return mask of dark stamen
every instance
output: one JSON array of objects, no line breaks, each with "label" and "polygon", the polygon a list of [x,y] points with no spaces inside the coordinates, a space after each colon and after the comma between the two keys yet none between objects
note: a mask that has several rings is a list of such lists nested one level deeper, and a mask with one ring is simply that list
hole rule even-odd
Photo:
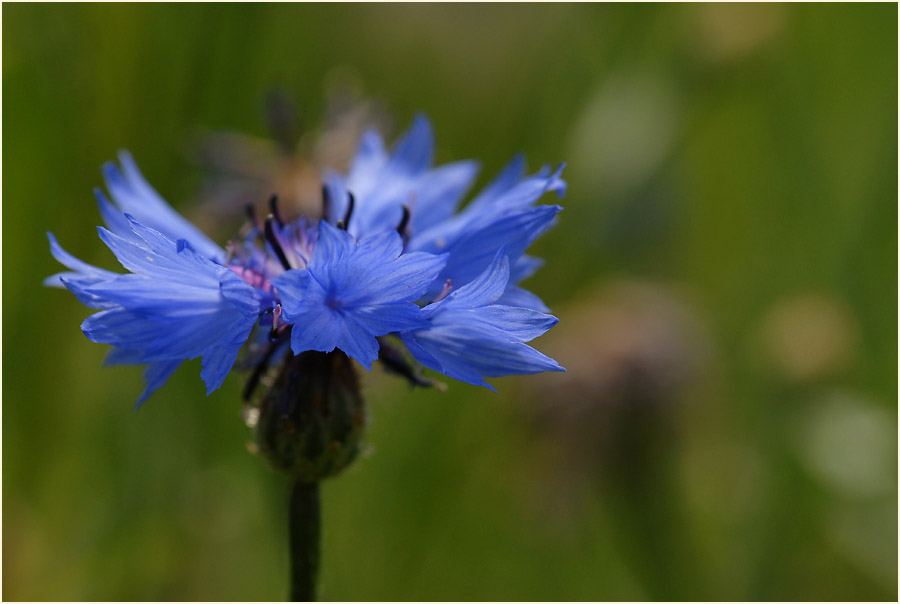
[{"label": "dark stamen", "polygon": [[288,261],[283,249],[277,239],[275,235],[273,224],[275,220],[274,216],[270,214],[267,217],[265,221],[265,237],[273,249],[284,269],[289,270],[292,268]]},{"label": "dark stamen", "polygon": [[279,210],[278,203],[278,198],[277,194],[273,193],[270,197],[268,201],[271,215],[273,215],[279,226],[284,226],[284,221]]},{"label": "dark stamen", "polygon": [[354,209],[355,203],[355,199],[352,193],[348,193],[349,200],[348,203],[348,207],[346,211],[345,215],[343,219],[343,229],[346,230],[349,225],[349,221]]},{"label": "dark stamen", "polygon": [[404,204],[403,209],[403,215],[401,220],[397,228],[397,232],[402,236],[405,236],[405,232],[409,222],[410,218],[410,211],[408,206]]}]

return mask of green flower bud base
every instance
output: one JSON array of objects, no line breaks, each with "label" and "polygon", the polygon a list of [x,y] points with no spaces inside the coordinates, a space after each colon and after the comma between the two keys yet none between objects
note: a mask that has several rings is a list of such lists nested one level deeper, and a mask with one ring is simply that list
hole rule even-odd
[{"label": "green flower bud base", "polygon": [[301,482],[314,482],[337,474],[351,463],[359,453],[365,425],[365,409],[356,373],[350,359],[342,352],[323,353],[313,351],[289,356],[278,369],[274,381],[259,401],[256,431],[258,449],[274,467]]}]

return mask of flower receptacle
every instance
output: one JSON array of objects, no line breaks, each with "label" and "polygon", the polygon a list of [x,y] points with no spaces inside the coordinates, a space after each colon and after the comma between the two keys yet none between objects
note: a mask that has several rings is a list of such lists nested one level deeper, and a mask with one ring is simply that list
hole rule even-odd
[{"label": "flower receptacle", "polygon": [[302,482],[313,482],[338,474],[356,458],[359,452],[366,421],[365,404],[359,390],[359,381],[352,363],[343,352],[336,350],[330,353],[308,351],[298,355],[288,354],[277,369],[271,386],[264,390],[259,399],[256,432],[258,451],[266,457],[275,468]]}]

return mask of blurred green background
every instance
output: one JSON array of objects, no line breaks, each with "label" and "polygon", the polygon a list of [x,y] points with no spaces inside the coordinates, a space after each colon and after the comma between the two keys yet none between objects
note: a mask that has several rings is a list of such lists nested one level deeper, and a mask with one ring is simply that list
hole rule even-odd
[{"label": "blurred green background", "polygon": [[[513,600],[752,599],[897,600],[897,5],[9,5],[3,9],[3,596],[9,600],[279,600],[287,594],[286,481],[245,448],[252,435],[240,419],[240,374],[207,399],[194,361],[180,370],[136,415],[130,410],[141,389],[139,368],[100,368],[106,350],[85,340],[78,325],[90,313],[66,292],[41,287],[42,278],[57,271],[44,234],[51,229],[72,254],[110,269],[117,265],[93,231],[99,220],[90,190],[102,183],[98,168],[121,148],[130,148],[150,182],[174,205],[224,242],[240,222],[197,201],[215,180],[195,150],[214,131],[268,139],[266,100],[274,89],[297,106],[304,157],[341,156],[350,127],[328,152],[329,117],[352,95],[376,101],[353,115],[371,117],[395,135],[418,109],[429,113],[437,133],[439,162],[478,157],[484,184],[517,150],[527,153],[531,168],[566,160],[570,187],[559,225],[532,248],[549,265],[528,282],[562,321],[536,345],[561,361],[569,373],[495,380],[500,394],[454,382],[445,393],[411,389],[377,369],[363,376],[371,413],[369,452],[346,473],[324,484],[323,600]],[[268,151],[231,137],[221,141],[239,170],[261,162],[263,188],[294,173],[266,173]]]}]

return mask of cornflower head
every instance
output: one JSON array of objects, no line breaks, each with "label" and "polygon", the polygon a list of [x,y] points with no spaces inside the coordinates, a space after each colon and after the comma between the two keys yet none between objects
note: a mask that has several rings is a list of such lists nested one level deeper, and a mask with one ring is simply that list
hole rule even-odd
[{"label": "cornflower head", "polygon": [[[494,389],[485,378],[563,370],[558,363],[527,344],[557,323],[540,299],[517,284],[538,269],[542,262],[524,254],[529,245],[553,224],[559,205],[534,205],[546,192],[565,193],[560,168],[525,176],[523,158],[517,157],[460,212],[458,207],[477,175],[477,163],[468,160],[432,168],[433,138],[430,122],[420,116],[389,152],[376,132],[365,132],[347,174],[328,172],[324,175],[322,216],[318,220],[302,217],[288,221],[280,213],[276,196],[270,199],[268,216],[261,222],[249,206],[246,227],[223,249],[180,215],[148,184],[128,152],[102,168],[108,196],[95,191],[104,226],[98,234],[127,272],[123,274],[97,268],[74,258],[48,233],[52,255],[70,270],[48,277],[46,285],[67,287],[83,304],[99,311],[82,322],[82,330],[91,341],[112,345],[107,364],[144,364],[146,385],[136,408],[164,383],[182,361],[200,357],[207,394],[220,387],[247,342],[252,370],[244,395],[249,399],[260,382],[269,386],[256,407],[261,448],[283,469],[315,479],[338,471],[356,454],[356,445],[337,449],[330,444],[355,439],[362,424],[362,407],[350,358],[369,370],[377,359],[415,384],[428,384],[408,357],[450,378]],[[306,434],[301,424],[315,423],[294,399],[318,395],[323,414],[339,418]]]}]

